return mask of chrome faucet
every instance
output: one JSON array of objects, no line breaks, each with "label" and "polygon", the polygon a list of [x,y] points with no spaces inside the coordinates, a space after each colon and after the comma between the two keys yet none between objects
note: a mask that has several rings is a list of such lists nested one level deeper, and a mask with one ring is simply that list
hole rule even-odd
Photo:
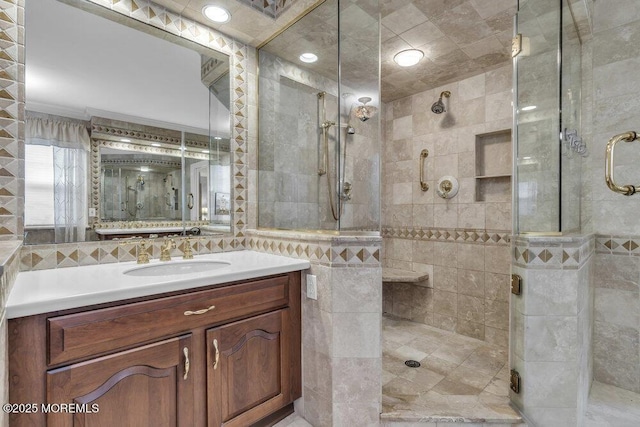
[{"label": "chrome faucet", "polygon": [[161,250],[160,261],[171,261],[171,249],[175,249],[176,248],[176,244],[174,240],[175,239],[170,239],[166,238],[160,248]]}]

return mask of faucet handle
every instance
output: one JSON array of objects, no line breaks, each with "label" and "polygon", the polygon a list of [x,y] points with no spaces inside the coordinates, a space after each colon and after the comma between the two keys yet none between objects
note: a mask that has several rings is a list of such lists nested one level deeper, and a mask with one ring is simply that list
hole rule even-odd
[{"label": "faucet handle", "polygon": [[177,247],[174,239],[172,238],[166,238],[161,246],[161,252],[160,261],[170,261],[171,259],[171,249],[173,249]]},{"label": "faucet handle", "polygon": [[186,238],[183,243],[183,259],[193,259],[194,257],[191,244],[191,240],[190,237],[186,237]]},{"label": "faucet handle", "polygon": [[141,239],[138,246],[137,251],[137,263],[140,264],[144,264],[149,263],[149,254],[146,245],[146,240],[142,239]]}]

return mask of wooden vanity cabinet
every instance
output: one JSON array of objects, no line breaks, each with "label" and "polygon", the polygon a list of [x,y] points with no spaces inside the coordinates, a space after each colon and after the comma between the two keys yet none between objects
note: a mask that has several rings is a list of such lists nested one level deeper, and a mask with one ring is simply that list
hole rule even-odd
[{"label": "wooden vanity cabinet", "polygon": [[[10,403],[37,403],[39,412],[27,414],[10,414],[10,426],[187,426],[268,426],[292,412],[292,401],[301,396],[301,369],[300,272],[294,272],[260,279],[91,307],[44,314],[9,320]],[[65,403],[74,403],[79,412],[64,411],[44,414],[42,404],[50,404],[50,411]]]}]

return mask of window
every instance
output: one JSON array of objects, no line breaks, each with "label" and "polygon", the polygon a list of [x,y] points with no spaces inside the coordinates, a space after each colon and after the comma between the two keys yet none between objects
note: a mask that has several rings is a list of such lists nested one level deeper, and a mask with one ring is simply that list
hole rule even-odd
[{"label": "window", "polygon": [[25,145],[25,226],[37,227],[54,226],[54,181],[53,150],[53,146],[31,145]]}]

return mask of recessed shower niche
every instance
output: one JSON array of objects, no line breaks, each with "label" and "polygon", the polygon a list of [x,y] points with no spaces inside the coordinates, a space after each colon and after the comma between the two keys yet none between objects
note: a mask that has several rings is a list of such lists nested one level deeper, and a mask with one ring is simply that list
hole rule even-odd
[{"label": "recessed shower niche", "polygon": [[512,141],[511,134],[511,129],[476,135],[475,157],[476,157],[475,172],[475,200],[479,202],[509,202],[511,198]]}]

